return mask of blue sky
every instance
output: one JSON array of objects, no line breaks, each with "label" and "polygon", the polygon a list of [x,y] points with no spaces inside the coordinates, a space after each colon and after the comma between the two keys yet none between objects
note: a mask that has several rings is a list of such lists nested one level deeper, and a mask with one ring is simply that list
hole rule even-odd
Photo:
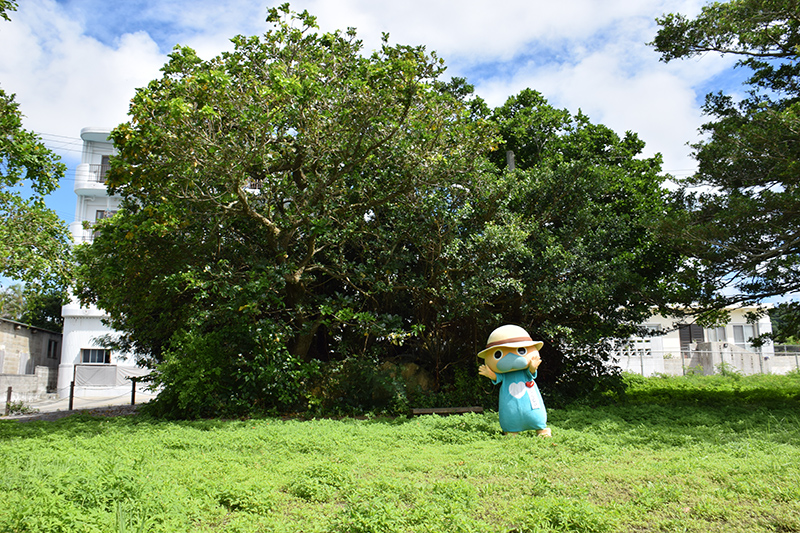
[{"label": "blue sky", "polygon": [[[448,76],[462,76],[476,86],[476,92],[492,106],[501,105],[507,98],[528,87],[540,91],[551,104],[574,113],[580,109],[595,122],[605,124],[619,132],[634,131],[647,143],[646,155],[662,152],[665,171],[679,177],[689,175],[695,166],[686,143],[697,140],[697,129],[702,123],[701,106],[705,93],[722,88],[735,93],[744,74],[731,71],[735,58],[710,54],[701,58],[664,64],[649,45],[657,30],[654,18],[672,11],[694,16],[705,2],[692,0],[496,0],[492,2],[472,0],[301,0],[290,3],[293,10],[315,14],[323,31],[356,27],[367,51],[378,46],[382,32],[390,33],[392,42],[425,46],[446,60]],[[80,159],[79,130],[88,126],[111,128],[126,120],[127,105],[136,88],[157,77],[173,45],[189,45],[206,59],[232,47],[228,40],[236,34],[264,34],[267,8],[283,2],[258,0],[21,0],[18,11],[10,13],[12,23],[0,22],[0,86],[16,95],[25,117],[24,126],[41,134],[48,146],[61,155],[69,170],[60,190],[47,201],[67,223],[73,220],[75,199],[72,190],[74,170]]]}]

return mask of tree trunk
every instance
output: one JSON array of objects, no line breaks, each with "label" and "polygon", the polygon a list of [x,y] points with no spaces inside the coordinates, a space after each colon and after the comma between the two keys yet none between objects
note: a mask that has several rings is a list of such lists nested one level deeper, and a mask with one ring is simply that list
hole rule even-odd
[{"label": "tree trunk", "polygon": [[318,330],[321,324],[321,320],[317,319],[309,328],[301,324],[300,331],[294,338],[290,349],[290,353],[295,356],[306,362],[309,360],[309,351]]}]

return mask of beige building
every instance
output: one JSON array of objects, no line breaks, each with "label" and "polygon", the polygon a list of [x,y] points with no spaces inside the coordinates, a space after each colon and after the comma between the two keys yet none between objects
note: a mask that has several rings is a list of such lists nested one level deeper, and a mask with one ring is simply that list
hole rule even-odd
[{"label": "beige building", "polygon": [[771,321],[767,313],[753,321],[749,320],[749,316],[756,311],[756,307],[729,308],[729,321],[724,325],[712,328],[704,328],[688,320],[655,315],[642,325],[652,333],[639,337],[634,337],[626,344],[618,348],[614,363],[623,370],[648,376],[656,374],[680,375],[690,373],[714,374],[726,369],[730,369],[742,374],[771,373],[782,374],[797,368],[799,364],[796,356],[776,353],[771,341],[759,346],[753,340],[772,331]]},{"label": "beige building", "polygon": [[8,388],[12,388],[12,401],[26,401],[38,398],[49,392],[55,392],[62,340],[62,334],[0,317],[0,401],[5,402]]}]

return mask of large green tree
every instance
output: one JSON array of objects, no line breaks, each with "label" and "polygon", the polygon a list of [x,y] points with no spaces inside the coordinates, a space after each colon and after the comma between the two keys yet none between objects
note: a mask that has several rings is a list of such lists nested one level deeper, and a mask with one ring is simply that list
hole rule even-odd
[{"label": "large green tree", "polygon": [[671,13],[658,20],[661,27],[653,43],[664,61],[689,58],[712,52],[739,55],[738,67],[751,70],[748,95],[738,101],[728,95],[718,93],[707,95],[704,111],[713,119],[701,128],[704,140],[694,145],[694,154],[698,162],[698,172],[685,181],[677,198],[686,209],[686,216],[678,219],[672,229],[687,246],[687,251],[694,259],[700,303],[717,306],[738,302],[757,301],[768,297],[793,293],[800,289],[800,156],[800,4],[795,0],[733,0],[728,2],[707,4],[694,19]]},{"label": "large green tree", "polygon": [[[272,361],[283,359],[310,361],[322,329],[335,333],[355,324],[377,337],[403,328],[396,317],[364,310],[364,302],[376,297],[392,279],[391,253],[362,262],[357,254],[365,247],[403,248],[402,240],[423,238],[418,234],[380,234],[387,241],[369,241],[369,230],[384,210],[419,213],[430,194],[444,194],[472,178],[477,154],[485,152],[492,138],[486,122],[471,120],[464,101],[439,80],[443,63],[421,47],[383,45],[367,56],[354,32],[317,33],[314,18],[306,13],[295,15],[284,6],[271,10],[268,20],[274,27],[262,37],[235,37],[234,50],[204,62],[189,48],[175,48],[161,78],[138,90],[130,109],[131,120],[111,133],[120,156],[114,158],[107,180],[112,191],[123,196],[122,210],[100,226],[93,245],[80,251],[80,296],[110,312],[112,326],[126,333],[122,341],[159,366],[159,374],[172,389],[161,395],[172,399],[191,383],[210,383],[206,403],[230,404],[230,395],[256,400],[268,383],[254,376]],[[190,405],[190,399],[178,398],[178,408]]]},{"label": "large green tree", "polygon": [[504,141],[494,163],[504,168],[507,150],[514,152],[515,170],[505,169],[495,207],[496,211],[473,240],[475,262],[489,273],[497,287],[490,306],[507,321],[526,325],[552,349],[541,369],[544,377],[573,396],[592,389],[592,380],[604,377],[608,352],[586,350],[598,346],[606,339],[627,337],[656,310],[676,301],[681,295],[676,290],[681,259],[672,239],[659,233],[659,227],[670,213],[661,173],[661,156],[641,157],[645,143],[630,131],[621,136],[605,126],[593,123],[583,114],[552,108],[540,94],[529,89],[513,97],[493,113]]},{"label": "large green tree", "polygon": [[[22,115],[13,95],[0,89],[0,275],[28,283],[32,286],[64,287],[68,280],[70,268],[69,255],[70,237],[67,227],[54,211],[45,206],[44,197],[56,189],[66,170],[59,157],[48,149],[36,134],[22,128]],[[0,18],[10,20],[6,12],[16,10],[16,2],[4,0],[0,4]]]}]

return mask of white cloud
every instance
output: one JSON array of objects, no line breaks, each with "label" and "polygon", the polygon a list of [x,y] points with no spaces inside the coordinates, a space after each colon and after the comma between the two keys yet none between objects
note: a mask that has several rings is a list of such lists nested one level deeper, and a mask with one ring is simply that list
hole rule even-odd
[{"label": "white cloud", "polygon": [[[466,77],[493,107],[527,87],[540,91],[552,104],[575,113],[580,107],[593,121],[603,123],[619,132],[634,130],[648,144],[647,155],[657,151],[665,155],[665,170],[685,175],[694,165],[685,142],[693,140],[701,122],[698,87],[730,66],[732,60],[713,57],[664,64],[646,43],[656,37],[655,17],[667,12],[696,13],[705,0],[571,0],[564,2],[533,0],[460,1],[444,0],[297,0],[291,9],[316,14],[323,31],[356,27],[368,51],[380,45],[381,32],[391,33],[391,41],[412,45],[423,44],[446,59],[449,75]],[[232,47],[228,39],[237,34],[260,34],[267,30],[264,0],[191,0],[116,2],[105,0],[24,0],[10,23],[0,23],[0,49],[15,51],[0,55],[0,83],[7,91],[16,92],[29,129],[47,133],[76,137],[84,126],[114,126],[124,120],[133,91],[157,76],[175,43],[193,47],[206,59]]]},{"label": "white cloud", "polygon": [[65,17],[63,10],[53,1],[23,3],[17,13],[12,13],[12,22],[0,28],[0,48],[17,52],[0,60],[0,80],[7,91],[15,92],[22,111],[26,115],[25,127],[40,132],[77,137],[82,125],[102,125],[113,126],[125,120],[128,104],[134,93],[134,88],[145,84],[157,75],[166,58],[160,53],[155,43],[144,32],[122,35],[114,48],[85,35],[85,29],[78,23]]},{"label": "white cloud", "polygon": [[534,41],[570,40],[582,40],[617,20],[651,15],[653,2],[574,0],[567,2],[552,2],[541,0],[501,0],[493,2],[478,0],[464,0],[456,4],[449,0],[407,0],[403,2],[377,2],[370,0],[345,0],[337,2],[326,0],[310,0],[291,4],[296,9],[308,8],[327,27],[344,28],[351,25],[370,36],[370,44],[374,45],[381,32],[390,32],[393,41],[405,44],[425,44],[429,49],[436,50],[447,59],[453,55],[478,61],[511,59],[527,44]]}]

